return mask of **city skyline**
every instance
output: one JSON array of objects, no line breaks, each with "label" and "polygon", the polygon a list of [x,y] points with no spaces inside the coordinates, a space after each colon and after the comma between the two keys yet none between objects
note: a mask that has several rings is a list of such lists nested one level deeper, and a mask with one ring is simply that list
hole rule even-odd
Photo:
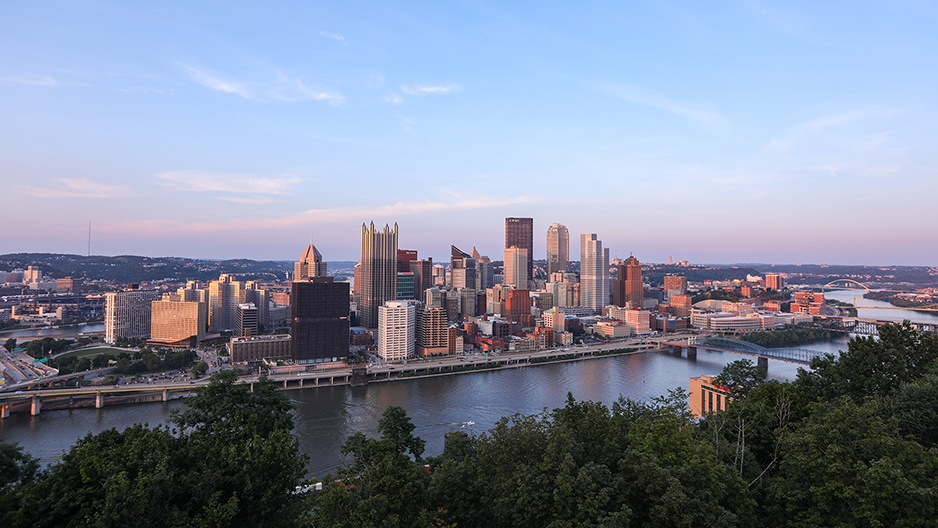
[{"label": "city skyline", "polygon": [[612,258],[638,254],[643,262],[737,263],[742,262],[888,265],[933,265],[938,259],[938,209],[938,153],[935,148],[938,82],[936,10],[928,4],[772,5],[750,2],[722,6],[645,5],[433,4],[297,5],[277,2],[224,6],[197,2],[150,5],[81,1],[54,6],[9,2],[0,8],[0,186],[7,198],[0,213],[5,229],[0,253],[36,252],[86,254],[90,221],[92,254],[293,261],[310,237],[328,261],[357,260],[360,222],[401,223],[401,245],[443,262],[453,245],[500,259],[505,217],[534,218],[533,260],[545,259],[545,232],[555,222],[567,226],[571,237],[597,232]]}]

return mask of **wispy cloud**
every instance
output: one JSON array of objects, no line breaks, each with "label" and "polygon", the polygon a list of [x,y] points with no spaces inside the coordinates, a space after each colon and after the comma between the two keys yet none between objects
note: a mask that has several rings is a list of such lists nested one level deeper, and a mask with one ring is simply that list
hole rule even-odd
[{"label": "wispy cloud", "polygon": [[47,187],[26,186],[21,189],[21,193],[44,198],[114,198],[130,194],[130,189],[124,186],[99,183],[83,178],[60,178],[52,181],[59,182],[59,185]]},{"label": "wispy cloud", "polygon": [[445,201],[405,202],[375,206],[362,206],[321,209],[313,209],[276,218],[253,218],[247,220],[236,217],[229,220],[214,222],[189,222],[182,220],[153,219],[149,220],[134,220],[116,225],[98,227],[102,230],[115,233],[145,233],[164,234],[171,233],[186,234],[199,233],[204,234],[237,231],[248,231],[278,229],[309,225],[313,223],[335,223],[360,222],[367,218],[419,216],[443,211],[466,210],[494,208],[536,201],[529,197],[502,198],[481,196],[465,199],[458,197]]},{"label": "wispy cloud", "polygon": [[689,104],[676,101],[662,95],[636,86],[628,85],[600,83],[592,83],[593,87],[599,91],[633,103],[647,106],[692,120],[711,125],[718,124],[724,121],[723,117],[719,114],[702,106]]},{"label": "wispy cloud", "polygon": [[421,85],[405,86],[400,86],[401,91],[409,95],[416,96],[420,96],[436,94],[456,93],[461,91],[461,86],[454,83],[449,83],[451,84],[443,85],[425,86]]},{"label": "wispy cloud", "polygon": [[[808,138],[831,133],[837,130],[858,124],[869,119],[894,117],[902,112],[897,110],[874,107],[868,107],[824,116],[794,125],[776,135],[762,151],[767,152],[780,152],[789,150],[798,143]],[[867,150],[883,144],[888,139],[888,134],[878,133],[871,136],[861,135],[858,139]]]},{"label": "wispy cloud", "polygon": [[396,104],[400,104],[403,102],[403,98],[399,94],[395,93],[391,93],[385,96],[384,96],[383,100],[388,103]]},{"label": "wispy cloud", "polygon": [[344,37],[342,35],[326,31],[319,31],[320,35],[325,38],[334,40],[344,43],[342,44],[347,44]]},{"label": "wispy cloud", "polygon": [[217,91],[238,95],[247,99],[259,101],[297,102],[308,101],[327,101],[333,105],[343,102],[344,98],[341,94],[313,89],[306,85],[301,79],[289,76],[278,70],[274,70],[274,79],[252,82],[233,79],[227,76],[206,70],[185,65],[181,65],[193,82]]},{"label": "wispy cloud", "polygon": [[66,84],[51,76],[47,75],[28,75],[24,76],[10,76],[0,77],[0,84],[17,84],[48,87],[61,86]]},{"label": "wispy cloud", "polygon": [[344,99],[343,95],[332,93],[319,91],[311,89],[301,80],[297,78],[291,78],[278,71],[275,83],[269,88],[267,92],[270,97],[276,100],[288,102],[295,102],[311,100],[319,101],[324,100],[328,101],[332,104],[336,104],[340,102]]},{"label": "wispy cloud", "polygon": [[[294,186],[303,180],[297,177],[260,177],[248,174],[238,173],[226,173],[192,170],[161,173],[154,176],[160,180],[160,184],[173,190],[191,192],[214,192],[230,194],[253,194],[282,195],[288,193]],[[222,198],[237,202],[240,199]]]},{"label": "wispy cloud", "polygon": [[189,66],[183,65],[191,80],[210,89],[227,93],[235,94],[248,99],[252,98],[252,93],[249,89],[246,83],[228,78],[218,74]]}]

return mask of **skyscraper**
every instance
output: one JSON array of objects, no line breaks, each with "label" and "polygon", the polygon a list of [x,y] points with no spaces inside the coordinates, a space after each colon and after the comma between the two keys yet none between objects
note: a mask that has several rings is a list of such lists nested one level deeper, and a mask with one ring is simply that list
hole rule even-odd
[{"label": "skyscraper", "polygon": [[644,300],[644,290],[640,263],[634,256],[630,256],[624,263],[617,266],[617,277],[613,283],[613,303],[615,306],[624,307],[630,303],[631,308],[642,309]]},{"label": "skyscraper", "polygon": [[607,285],[608,281],[609,255],[608,249],[602,247],[602,242],[598,239],[596,234],[582,234],[580,238],[580,290],[581,306],[598,311],[602,309],[608,301]]},{"label": "skyscraper", "polygon": [[395,222],[393,229],[386,225],[382,231],[376,231],[373,221],[370,226],[362,225],[361,254],[361,304],[360,309],[362,326],[369,328],[378,328],[378,308],[388,301],[396,300],[396,295],[398,260],[398,226]]},{"label": "skyscraper", "polygon": [[452,287],[457,290],[465,288],[476,289],[476,263],[475,259],[455,246],[451,246],[451,277]]},{"label": "skyscraper", "polygon": [[567,228],[563,224],[555,223],[548,228],[547,237],[547,274],[549,278],[553,272],[563,271],[567,271],[569,266],[569,233]]},{"label": "skyscraper", "polygon": [[379,307],[378,342],[378,354],[387,361],[397,361],[413,357],[415,349],[416,325],[416,301],[389,301]]},{"label": "skyscraper", "polygon": [[234,280],[234,276],[229,274],[220,274],[218,280],[208,281],[208,313],[209,331],[214,332],[230,331],[236,329],[237,317],[237,306],[244,302],[244,286],[242,282]]},{"label": "skyscraper", "polygon": [[293,280],[300,280],[307,279],[311,277],[323,277],[327,275],[326,270],[326,263],[322,261],[322,256],[318,249],[313,244],[309,244],[305,251],[301,254],[299,261],[295,263]]},{"label": "skyscraper", "polygon": [[520,289],[528,289],[527,269],[526,266],[530,263],[530,259],[528,250],[513,246],[505,249],[504,256],[503,284]]},{"label": "skyscraper", "polygon": [[114,344],[119,337],[134,339],[146,338],[150,335],[151,325],[152,302],[161,298],[159,292],[133,289],[119,292],[106,292],[105,297],[105,343]]},{"label": "skyscraper", "polygon": [[333,277],[314,277],[303,281],[294,281],[292,285],[291,302],[292,321],[291,326],[291,358],[299,364],[307,364],[333,361],[348,356],[349,342],[349,284],[345,282],[334,282]]},{"label": "skyscraper", "polygon": [[526,274],[523,287],[527,288],[527,281],[533,278],[532,272],[533,268],[533,218],[506,218],[505,231],[505,249],[516,247],[527,250],[527,255]]}]

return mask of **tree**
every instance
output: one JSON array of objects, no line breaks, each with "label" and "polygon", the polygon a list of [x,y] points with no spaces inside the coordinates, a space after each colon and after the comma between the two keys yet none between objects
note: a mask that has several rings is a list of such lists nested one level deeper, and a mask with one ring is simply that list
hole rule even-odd
[{"label": "tree", "polygon": [[23,488],[23,496],[13,526],[133,525],[138,526],[295,526],[305,510],[305,500],[294,492],[305,476],[305,458],[299,454],[298,445],[290,430],[293,426],[290,401],[265,380],[255,384],[253,394],[246,385],[235,384],[236,375],[219,375],[187,401],[188,409],[171,417],[172,428],[136,425],[121,432],[111,430],[85,437],[48,470],[48,475]]},{"label": "tree", "polygon": [[859,405],[846,396],[830,402],[815,403],[810,414],[784,442],[779,472],[771,479],[767,505],[777,526],[932,526],[938,513],[938,490],[934,487],[938,474],[938,451],[924,449],[919,443],[901,437],[895,419],[885,419],[878,415],[876,403],[871,400]]},{"label": "tree", "polygon": [[379,423],[380,439],[367,438],[362,432],[351,435],[342,447],[342,453],[352,457],[350,464],[338,471],[338,481],[325,484],[324,490],[316,499],[316,514],[313,520],[315,526],[343,527],[414,526],[438,524],[436,516],[426,510],[425,488],[429,477],[420,465],[413,462],[407,452],[419,460],[424,448],[424,441],[412,435],[414,427],[403,408],[391,406],[385,410]]},{"label": "tree", "polygon": [[811,372],[800,368],[797,383],[810,397],[831,400],[846,394],[858,403],[869,397],[893,396],[903,384],[912,382],[923,375],[938,359],[938,336],[918,331],[907,321],[901,324],[888,324],[880,327],[878,340],[871,337],[857,337],[850,340],[847,351],[842,352],[839,358],[829,354],[813,359]]},{"label": "tree", "polygon": [[209,365],[205,361],[201,361],[195,365],[191,369],[191,374],[196,378],[200,378],[205,375],[209,367]]},{"label": "tree", "polygon": [[744,399],[752,389],[765,381],[766,377],[766,371],[753,364],[749,359],[741,359],[733,362],[726,365],[716,379],[716,383],[730,390],[734,401]]},{"label": "tree", "polygon": [[8,338],[3,345],[6,350],[11,354],[16,347],[17,340],[14,338]]}]

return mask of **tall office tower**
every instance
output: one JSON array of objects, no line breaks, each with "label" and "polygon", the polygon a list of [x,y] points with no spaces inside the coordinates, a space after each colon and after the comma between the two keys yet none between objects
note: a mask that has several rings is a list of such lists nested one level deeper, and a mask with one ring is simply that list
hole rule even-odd
[{"label": "tall office tower", "polygon": [[609,256],[608,248],[602,248],[602,242],[598,239],[596,234],[582,234],[580,238],[580,294],[581,306],[597,311],[601,310],[608,302],[608,294],[607,290],[608,278]]},{"label": "tall office tower", "polygon": [[261,288],[261,285],[255,281],[246,281],[244,287],[244,303],[253,303],[257,309],[257,321],[259,326],[269,327],[269,311],[270,295],[268,291]]},{"label": "tall office tower", "polygon": [[23,279],[23,283],[36,283],[42,281],[43,275],[41,270],[39,267],[30,265],[24,273]]},{"label": "tall office tower", "polygon": [[244,302],[244,295],[243,284],[235,280],[231,274],[221,274],[218,280],[209,281],[208,287],[209,293],[208,313],[209,325],[209,330],[213,332],[232,331],[236,328],[237,306]]},{"label": "tall office tower", "polygon": [[237,337],[248,337],[258,335],[258,307],[253,303],[244,303],[238,305],[237,312],[237,323],[234,335]]},{"label": "tall office tower", "polygon": [[681,275],[673,275],[669,274],[664,276],[663,281],[663,289],[665,294],[670,298],[671,295],[677,295],[687,293],[687,280],[685,276]]},{"label": "tall office tower", "polygon": [[765,287],[768,289],[776,290],[781,290],[784,286],[784,281],[782,277],[778,274],[771,274],[767,273],[765,276]]},{"label": "tall office tower", "polygon": [[397,252],[398,272],[411,272],[410,265],[411,263],[417,261],[418,254],[417,250],[409,250],[399,249]]},{"label": "tall office tower", "polygon": [[555,223],[548,228],[547,235],[547,272],[548,276],[556,272],[568,271],[569,265],[569,233],[567,228],[563,224]]},{"label": "tall office tower", "polygon": [[179,288],[176,293],[179,295],[179,300],[187,302],[200,302],[204,303],[207,311],[208,297],[208,291],[199,287],[198,281],[194,280],[189,280],[184,288]]},{"label": "tall office tower", "polygon": [[422,259],[409,262],[409,271],[413,273],[414,279],[414,299],[423,299],[427,289],[433,287],[433,265],[432,258]]},{"label": "tall office tower", "polygon": [[[162,300],[151,301],[151,323],[150,340],[171,345],[183,345],[195,348],[197,342],[204,339],[207,326],[207,306],[205,302],[184,300],[183,294],[164,294]],[[179,292],[194,291],[186,289],[180,289]]]},{"label": "tall office tower", "polygon": [[531,314],[532,301],[529,290],[521,289],[513,289],[508,292],[505,301],[505,309],[507,317],[514,322],[519,322],[523,323],[533,321]]},{"label": "tall office tower", "polygon": [[476,285],[476,263],[475,259],[455,246],[451,246],[451,277],[452,287],[457,290],[465,288],[475,289]]},{"label": "tall office tower", "polygon": [[298,364],[308,364],[335,361],[348,356],[349,346],[349,284],[345,282],[334,282],[333,277],[314,277],[304,281],[293,282],[291,293],[291,333],[292,337],[290,351],[292,359]]},{"label": "tall office tower", "polygon": [[533,278],[532,270],[533,270],[533,218],[506,218],[505,239],[505,248],[517,247],[527,250],[527,257],[528,259],[525,270],[526,276],[519,287],[527,288],[527,281]]},{"label": "tall office tower", "polygon": [[472,288],[463,288],[458,291],[460,321],[461,320],[467,320],[468,317],[472,317],[480,315],[477,304],[478,298],[477,291]]},{"label": "tall office tower", "polygon": [[313,244],[309,244],[305,251],[301,255],[299,261],[294,264],[294,271],[293,280],[300,280],[307,279],[311,277],[323,277],[327,275],[327,264],[323,262],[321,253]]},{"label": "tall office tower", "polygon": [[624,263],[616,266],[617,272],[617,277],[613,282],[613,305],[621,307],[624,307],[630,303],[631,308],[642,309],[644,300],[644,291],[640,263],[634,256],[630,256]]},{"label": "tall office tower", "polygon": [[360,309],[362,326],[369,328],[378,328],[378,308],[388,301],[396,300],[398,243],[398,226],[395,222],[393,229],[386,225],[382,231],[376,231],[373,221],[370,226],[362,225],[362,235],[361,244],[362,250],[361,267],[361,304]]},{"label": "tall office tower", "polygon": [[448,354],[448,325],[445,310],[437,306],[427,306],[416,309],[416,332],[415,353],[420,356],[428,356],[444,354]]},{"label": "tall office tower", "polygon": [[527,249],[512,246],[504,250],[504,258],[503,284],[520,289],[528,289],[528,274],[527,266],[530,262],[529,253]]},{"label": "tall office tower", "polygon": [[413,357],[415,348],[416,326],[416,301],[388,301],[378,308],[378,354],[387,361],[397,361]]},{"label": "tall office tower", "polygon": [[399,272],[397,274],[397,300],[415,300],[415,277],[413,272]]},{"label": "tall office tower", "polygon": [[161,298],[159,292],[153,291],[143,291],[135,289],[117,292],[109,292],[105,294],[105,343],[114,344],[117,338],[141,339],[149,337],[151,328],[152,302]]},{"label": "tall office tower", "polygon": [[434,264],[432,268],[433,286],[444,286],[446,283],[446,268],[441,264]]},{"label": "tall office tower", "polygon": [[475,260],[476,272],[476,282],[475,289],[482,291],[494,285],[494,267],[489,257],[480,254],[474,246],[469,255]]},{"label": "tall office tower", "polygon": [[361,278],[362,264],[360,260],[356,264],[353,269],[353,283],[352,290],[355,295],[360,296],[361,292]]}]

